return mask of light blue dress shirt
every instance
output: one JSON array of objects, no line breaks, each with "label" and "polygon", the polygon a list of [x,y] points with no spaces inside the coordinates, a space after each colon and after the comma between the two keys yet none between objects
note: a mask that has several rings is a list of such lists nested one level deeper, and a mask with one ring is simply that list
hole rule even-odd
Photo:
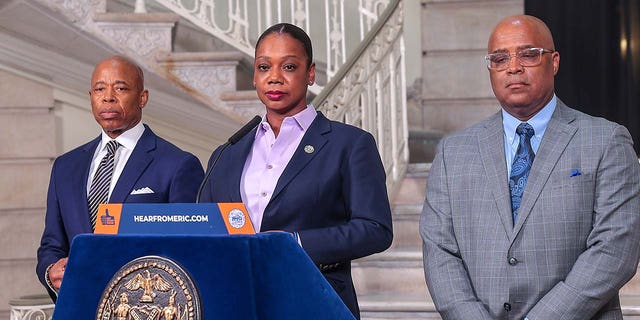
[{"label": "light blue dress shirt", "polygon": [[[507,176],[510,176],[511,166],[519,144],[519,137],[516,133],[516,129],[522,122],[502,109],[505,153],[507,169]],[[555,95],[552,98],[540,111],[527,121],[534,129],[535,134],[531,139],[531,144],[533,151],[537,154],[538,149],[549,122],[555,110],[557,99]],[[524,320],[529,320],[525,316]]]},{"label": "light blue dress shirt", "polygon": [[[504,133],[504,142],[507,171],[507,176],[510,175],[512,163],[517,151],[519,143],[519,137],[516,133],[516,128],[523,122],[508,113],[502,108],[503,127]],[[538,149],[549,122],[554,111],[555,111],[557,99],[554,93],[551,100],[537,113],[526,122],[533,127],[535,134],[531,139],[532,150],[537,154]]]}]

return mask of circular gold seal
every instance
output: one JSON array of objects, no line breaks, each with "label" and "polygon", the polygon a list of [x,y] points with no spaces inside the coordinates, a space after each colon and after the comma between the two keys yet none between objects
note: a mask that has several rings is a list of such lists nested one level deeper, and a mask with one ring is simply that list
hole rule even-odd
[{"label": "circular gold seal", "polygon": [[197,289],[189,274],[174,261],[160,256],[144,256],[130,261],[118,270],[111,279],[101,296],[96,315],[96,320],[127,320],[132,319],[155,320],[161,319],[172,320],[202,320],[202,313],[200,299]]}]

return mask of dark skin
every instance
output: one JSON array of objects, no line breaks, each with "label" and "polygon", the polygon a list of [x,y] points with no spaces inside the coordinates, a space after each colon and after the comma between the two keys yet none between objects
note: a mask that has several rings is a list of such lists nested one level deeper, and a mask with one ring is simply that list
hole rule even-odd
[{"label": "dark skin", "polygon": [[[114,139],[127,130],[133,127],[141,121],[142,111],[148,100],[148,91],[144,89],[142,73],[138,66],[126,58],[118,56],[112,56],[97,64],[92,74],[91,87],[89,92],[94,118],[110,138]],[[67,261],[67,257],[60,259],[49,268],[48,277],[54,289],[59,291]]]},{"label": "dark skin", "polygon": [[89,93],[94,117],[108,136],[114,139],[124,132],[133,127],[141,121],[142,111],[148,100],[148,91],[144,89],[142,74],[136,65],[123,57],[112,56],[97,64],[92,75],[91,86]]},{"label": "dark skin", "polygon": [[307,65],[307,55],[301,42],[287,34],[272,33],[263,38],[256,50],[256,55],[254,65],[254,84],[259,97],[266,107],[266,117],[277,138],[283,119],[298,113],[306,108],[307,102],[306,98],[307,87],[315,82],[315,64]]},{"label": "dark skin", "polygon": [[[492,88],[497,99],[505,111],[521,121],[526,122],[538,112],[552,99],[554,92],[554,78],[558,71],[560,59],[558,51],[548,54],[543,54],[540,65],[529,67],[524,67],[519,64],[516,58],[512,58],[507,69],[501,71],[489,70]],[[551,33],[544,23],[537,18],[525,15],[519,15],[506,18],[499,22],[492,33],[488,43],[488,53],[503,52],[514,54],[523,48],[542,48],[550,50],[555,50]]]},{"label": "dark skin", "polygon": [[[285,117],[293,116],[306,108],[307,104],[306,95],[308,86],[313,84],[315,80],[315,63],[307,64],[308,57],[301,42],[286,33],[273,33],[264,37],[256,49],[256,55],[254,63],[254,85],[259,98],[266,107],[266,118],[277,138],[281,125]],[[283,232],[280,230],[272,230],[271,232]]]},{"label": "dark skin", "polygon": [[53,287],[56,291],[59,290],[61,284],[65,269],[67,261],[67,257],[60,259],[49,268],[49,274],[48,276],[51,283]]}]

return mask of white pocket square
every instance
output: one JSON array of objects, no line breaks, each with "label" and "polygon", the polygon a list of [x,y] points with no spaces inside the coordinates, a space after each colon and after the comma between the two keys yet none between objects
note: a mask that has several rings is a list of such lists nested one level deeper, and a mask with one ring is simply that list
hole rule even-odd
[{"label": "white pocket square", "polygon": [[154,192],[151,188],[147,187],[142,188],[138,189],[132,191],[131,194],[132,195],[149,194],[153,194]]}]

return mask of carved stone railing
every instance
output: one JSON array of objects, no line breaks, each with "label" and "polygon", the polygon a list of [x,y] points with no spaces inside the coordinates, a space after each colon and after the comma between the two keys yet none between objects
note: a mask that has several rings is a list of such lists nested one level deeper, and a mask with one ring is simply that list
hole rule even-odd
[{"label": "carved stone railing", "polygon": [[[318,65],[324,66],[327,79],[316,79],[320,83],[313,86],[310,90],[317,94],[313,104],[330,118],[357,126],[372,133],[377,141],[382,160],[387,171],[389,188],[391,193],[404,174],[408,160],[408,132],[407,127],[402,0],[361,0],[357,1],[337,0],[155,0],[156,4],[171,11],[236,48],[249,57],[253,56],[253,46],[260,32],[270,25],[280,21],[288,21],[300,26],[309,33],[314,42],[314,59]],[[104,37],[112,31],[109,27],[111,22],[102,22],[97,19],[109,18],[106,0],[39,0],[58,10],[84,29]],[[157,14],[148,16],[142,26],[162,24],[166,17]],[[161,41],[139,41],[153,44],[156,51],[168,52],[166,34]],[[135,12],[142,13],[147,11],[146,5],[149,0],[135,0]],[[218,96],[202,100],[210,103],[221,104]],[[140,54],[140,49],[132,50],[124,46],[125,54]],[[149,39],[149,31],[144,31],[144,38]],[[189,83],[191,77],[186,78],[182,82]],[[114,40],[104,39],[107,43]]]},{"label": "carved stone railing", "polygon": [[[285,21],[300,26],[313,38],[315,60],[321,67],[326,78],[318,77],[316,84],[310,88],[311,92],[318,94],[322,89],[323,84],[331,80],[345,62],[347,58],[368,32],[388,4],[390,0],[361,0],[357,2],[352,0],[154,0],[158,3],[239,50],[249,57],[253,57],[255,42],[262,31],[275,23]],[[146,3],[150,0],[136,0],[135,12],[146,12]]]},{"label": "carved stone railing", "polygon": [[33,295],[31,296],[26,296],[10,300],[9,304],[11,308],[10,315],[10,320],[50,320],[52,316],[54,305],[48,295]]},{"label": "carved stone railing", "polygon": [[404,176],[408,162],[408,139],[405,73],[402,1],[396,0],[391,2],[356,50],[313,102],[316,107],[331,119],[354,125],[372,133],[376,139],[381,157],[387,174],[387,184],[390,194],[394,192],[400,181]]},{"label": "carved stone railing", "polygon": [[[318,95],[313,103],[331,119],[348,123],[362,128],[372,133],[377,141],[382,160],[387,172],[388,189],[393,192],[405,172],[408,161],[408,136],[406,106],[406,79],[404,55],[402,0],[360,0],[355,7],[355,1],[335,0],[312,1],[308,0],[218,0],[154,0],[162,5],[248,55],[253,56],[255,41],[262,30],[279,21],[287,21],[304,28],[314,41],[315,60],[326,67],[326,82],[314,85],[310,90]],[[145,0],[136,0],[136,11],[145,12]],[[355,44],[354,48],[347,48],[348,44]],[[345,19],[351,16],[358,19]],[[315,14],[309,15],[311,9]]]}]

